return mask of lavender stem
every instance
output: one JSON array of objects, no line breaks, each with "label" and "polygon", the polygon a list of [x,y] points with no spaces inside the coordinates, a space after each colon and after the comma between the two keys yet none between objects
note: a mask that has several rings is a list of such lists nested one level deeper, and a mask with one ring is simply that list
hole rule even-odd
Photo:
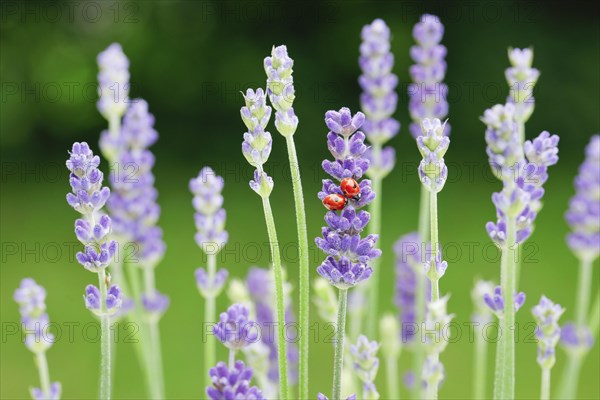
[{"label": "lavender stem", "polygon": [[40,381],[41,389],[43,393],[46,398],[50,398],[50,381],[48,365],[45,351],[41,351],[36,353],[36,362],[38,370]]},{"label": "lavender stem", "polygon": [[[204,364],[205,370],[208,370],[214,366],[216,362],[216,349],[215,345],[216,343],[214,338],[208,338],[204,347]],[[214,296],[206,296],[205,301],[205,322],[211,324],[216,323],[216,304]],[[216,254],[207,254],[207,270],[208,280],[212,282],[216,273]],[[205,376],[205,387],[212,385],[212,383],[209,376]]]},{"label": "lavender stem", "polygon": [[106,270],[103,268],[98,270],[98,274],[100,295],[100,309],[102,313],[100,318],[101,324],[101,352],[100,391],[99,396],[101,400],[110,399],[111,395],[111,352],[110,348],[111,344],[110,325],[110,318],[107,313],[106,304],[107,291],[106,274]]},{"label": "lavender stem", "polygon": [[299,309],[300,331],[302,333],[300,337],[299,362],[299,398],[304,399],[309,397],[308,389],[309,385],[308,363],[309,359],[309,337],[308,333],[309,329],[309,298],[310,294],[309,289],[310,282],[309,271],[309,258],[305,206],[299,166],[293,135],[285,135],[286,141],[291,173],[294,198],[299,250]]},{"label": "lavender stem", "polygon": [[516,290],[515,285],[515,262],[518,251],[518,246],[516,243],[516,221],[514,216],[507,216],[507,233],[506,248],[503,254],[503,258],[507,258],[503,264],[505,270],[502,274],[502,290],[505,305],[503,334],[504,338],[502,385],[502,398],[514,398],[515,370],[515,310],[513,297]]},{"label": "lavender stem", "polygon": [[[439,252],[438,223],[437,194],[435,190],[430,193],[430,225],[431,237],[432,259],[437,261]],[[430,268],[433,273],[435,270],[434,276],[429,276],[431,283],[431,301],[434,302],[439,300],[439,278],[437,275],[437,268]]]},{"label": "lavender stem", "polygon": [[592,276],[592,259],[581,258],[580,265],[579,280],[577,290],[577,298],[575,311],[576,313],[576,322],[578,326],[583,326],[586,322],[585,320],[588,313],[591,294]]},{"label": "lavender stem", "polygon": [[473,383],[473,399],[485,399],[486,397],[487,362],[487,343],[483,336],[483,326],[475,326],[475,347],[473,367],[474,372]]},{"label": "lavender stem", "polygon": [[551,369],[549,368],[543,368],[542,370],[541,391],[541,397],[540,395],[541,400],[549,400],[550,398],[551,375]]},{"label": "lavender stem", "polygon": [[229,351],[229,364],[228,364],[230,369],[232,369],[234,367],[235,363],[235,350],[232,348],[230,348]]},{"label": "lavender stem", "polygon": [[264,212],[267,228],[274,271],[276,299],[278,342],[277,340],[278,352],[279,386],[280,395],[280,399],[285,400],[288,398],[288,384],[287,361],[287,344],[285,334],[285,308],[283,292],[283,278],[279,245],[273,214],[268,196],[262,198]]},{"label": "lavender stem", "polygon": [[332,400],[341,400],[341,386],[343,363],[346,316],[347,303],[348,289],[339,289],[337,321],[335,343],[335,345],[333,379]]}]

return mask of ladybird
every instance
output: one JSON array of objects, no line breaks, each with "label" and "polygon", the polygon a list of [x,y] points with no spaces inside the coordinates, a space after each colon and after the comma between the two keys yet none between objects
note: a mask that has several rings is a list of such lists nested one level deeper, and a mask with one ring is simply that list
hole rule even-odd
[{"label": "ladybird", "polygon": [[360,200],[360,188],[357,182],[352,178],[345,178],[340,182],[340,187],[344,195],[348,198],[356,200]]},{"label": "ladybird", "polygon": [[323,205],[329,210],[341,210],[345,207],[347,203],[347,199],[344,197],[338,194],[328,194],[323,200]]}]

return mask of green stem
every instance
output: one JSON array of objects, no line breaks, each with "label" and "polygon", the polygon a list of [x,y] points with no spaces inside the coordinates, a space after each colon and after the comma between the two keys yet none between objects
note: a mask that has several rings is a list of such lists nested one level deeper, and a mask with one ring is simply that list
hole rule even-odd
[{"label": "green stem", "polygon": [[541,389],[541,397],[540,395],[541,400],[549,400],[550,398],[551,376],[551,369],[549,368],[542,368]]},{"label": "green stem", "polygon": [[345,328],[347,303],[348,289],[339,289],[338,304],[337,327],[335,340],[334,361],[333,379],[332,400],[341,400],[341,391],[344,348]]},{"label": "green stem", "polygon": [[296,215],[296,220],[299,251],[299,314],[300,328],[299,365],[299,395],[301,399],[306,399],[310,396],[308,392],[309,384],[309,309],[310,305],[309,296],[309,287],[310,283],[309,268],[309,256],[305,207],[299,165],[294,142],[293,135],[287,135],[286,140],[287,148],[292,180]]},{"label": "green stem", "polygon": [[278,340],[277,344],[278,348],[278,363],[280,399],[285,400],[288,398],[287,350],[287,344],[285,336],[285,310],[283,286],[283,276],[281,262],[280,252],[276,229],[270,202],[268,197],[263,197],[262,201],[269,239],[270,248],[274,270],[276,299],[277,321]]},{"label": "green stem", "polygon": [[[152,397],[156,399],[160,399],[164,398],[164,381],[162,363],[162,357],[159,326],[159,319],[151,315],[147,315],[147,326],[148,330],[150,351],[148,356],[150,360],[149,370],[152,372],[151,380],[153,383],[153,390]],[[154,296],[155,292],[155,275],[154,268],[147,267],[143,269],[144,279],[144,293],[148,296]]]},{"label": "green stem", "polygon": [[[373,338],[377,337],[378,317],[379,281],[382,272],[379,267],[380,261],[380,257],[371,261],[373,272],[367,284],[368,294],[367,298],[368,302],[368,307],[366,331],[367,336]],[[368,234],[381,235],[382,188],[382,179],[379,177],[373,177],[372,182],[372,190],[376,195],[369,208],[371,216],[370,222],[368,226]],[[373,149],[374,158],[380,156],[375,154],[381,153],[381,146],[374,144]]]},{"label": "green stem", "polygon": [[[215,366],[216,356],[216,338],[212,337],[208,337],[206,342],[204,345],[204,369],[206,372],[211,368]],[[216,323],[216,306],[215,297],[211,295],[205,298],[205,323],[213,324]],[[216,270],[216,254],[207,254],[207,270],[208,280],[212,283]],[[211,386],[212,383],[207,372],[205,374],[205,387]]]},{"label": "green stem", "polygon": [[[422,338],[422,332],[426,301],[425,297],[426,289],[426,277],[423,271],[422,264],[415,266],[415,272],[417,279],[416,291],[415,295],[416,299],[416,310],[415,321],[417,325],[418,338]],[[420,243],[418,243],[420,250],[424,249],[429,240],[429,191],[421,184],[419,213],[418,226],[418,230]],[[419,340],[416,344],[414,351],[414,371],[417,377],[417,384],[413,385],[415,387],[413,396],[418,399],[422,398],[422,385],[419,384],[420,378],[420,373],[423,367],[424,357],[423,341]],[[425,262],[421,250],[420,253],[420,263]]]},{"label": "green stem", "polygon": [[101,326],[101,351],[100,392],[99,396],[101,400],[110,399],[111,395],[111,351],[110,318],[107,314],[106,303],[107,292],[106,271],[104,268],[100,268],[98,273],[100,296],[100,308],[101,314],[100,318]]},{"label": "green stem", "polygon": [[502,292],[504,297],[504,334],[505,338],[503,359],[504,361],[502,382],[503,398],[514,398],[515,372],[515,309],[514,304],[515,282],[515,264],[516,254],[518,250],[516,242],[516,222],[514,216],[507,216],[507,231],[506,250],[503,255],[506,259],[505,265],[504,284],[502,288]]},{"label": "green stem", "polygon": [[589,315],[588,326],[591,332],[593,338],[597,336],[600,325],[600,290],[597,294]]},{"label": "green stem", "polygon": [[438,219],[437,196],[437,192],[433,191],[430,194],[430,231],[432,255],[430,271],[431,291],[431,301],[434,302],[439,300],[439,277],[435,263],[438,258],[440,250],[440,246],[438,234]]},{"label": "green stem", "polygon": [[500,399],[504,399],[502,388],[502,384],[504,375],[504,346],[505,342],[504,337],[505,336],[502,332],[504,325],[503,318],[498,319],[498,339],[496,347],[495,371],[494,380],[494,385],[493,398],[496,400]]},{"label": "green stem", "polygon": [[50,398],[50,388],[51,384],[50,381],[48,365],[46,356],[45,352],[37,352],[36,355],[36,362],[38,370],[40,382],[41,387],[40,388],[45,397],[46,398]]},{"label": "green stem", "polygon": [[584,326],[586,321],[586,316],[588,315],[589,305],[591,295],[592,275],[592,263],[591,259],[580,259],[579,281],[578,286],[575,312],[576,322],[578,327]]},{"label": "green stem", "polygon": [[487,350],[488,352],[487,343],[483,337],[483,327],[475,327],[475,347],[473,369],[473,399],[486,399],[486,396],[487,362]]},{"label": "green stem", "polygon": [[228,365],[230,370],[233,369],[233,368],[235,364],[235,350],[230,348],[229,351],[229,356]]},{"label": "green stem", "polygon": [[576,397],[580,372],[584,357],[584,354],[569,354],[565,368],[562,377],[559,394],[556,398],[565,399],[575,399]]},{"label": "green stem", "polygon": [[399,392],[399,384],[398,361],[399,355],[395,354],[389,356],[385,356],[386,368],[386,374],[387,390],[388,398],[393,399],[400,399]]}]

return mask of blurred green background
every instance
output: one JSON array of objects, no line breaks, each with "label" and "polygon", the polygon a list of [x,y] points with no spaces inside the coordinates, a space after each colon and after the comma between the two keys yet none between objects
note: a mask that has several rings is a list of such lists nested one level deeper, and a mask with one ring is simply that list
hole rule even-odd
[{"label": "blurred green background", "polygon": [[[72,248],[78,249],[73,231],[74,212],[64,201],[69,189],[64,161],[72,142],[86,140],[98,152],[97,139],[107,124],[95,109],[96,55],[114,41],[120,42],[131,62],[132,96],[148,100],[161,139],[153,148],[157,158],[155,172],[168,251],[157,271],[157,286],[171,297],[171,306],[161,323],[168,398],[198,398],[202,392],[202,301],[195,286],[193,270],[205,262],[193,239],[194,229],[188,181],[204,165],[211,166],[226,179],[225,198],[230,242],[220,263],[235,277],[244,277],[251,265],[267,266],[266,231],[258,197],[247,187],[251,172],[239,150],[244,128],[239,118],[240,92],[248,87],[265,87],[262,61],[274,44],[286,44],[295,61],[296,111],[301,121],[295,138],[303,174],[310,241],[319,234],[324,210],[316,196],[323,174],[318,165],[327,155],[323,112],[345,106],[358,110],[357,58],[361,27],[378,16],[384,18],[393,32],[392,48],[400,81],[397,117],[403,125],[401,133],[389,143],[396,148],[398,165],[384,183],[380,305],[393,312],[394,240],[416,228],[419,185],[415,170],[419,155],[409,134],[406,90],[412,27],[422,12],[436,13],[445,23],[452,144],[447,156],[451,177],[439,199],[440,239],[455,248],[447,253],[449,268],[441,283],[442,292],[452,294],[449,306],[459,324],[468,322],[472,311],[470,292],[475,277],[499,280],[499,261],[484,230],[484,223],[495,218],[490,196],[500,186],[488,174],[483,125],[478,119],[486,108],[505,101],[508,89],[504,80],[508,46],[535,48],[534,64],[542,73],[535,90],[536,109],[526,128],[529,139],[544,129],[561,136],[559,164],[551,169],[542,211],[523,268],[521,287],[529,297],[517,320],[521,324],[517,353],[517,395],[523,398],[538,397],[540,372],[536,362],[536,345],[525,336],[532,331],[530,309],[544,293],[567,308],[564,320],[571,319],[578,265],[563,241],[568,228],[562,217],[573,192],[572,183],[589,137],[599,129],[600,89],[599,20],[592,3],[515,1],[401,2],[326,1],[313,4],[302,2],[158,1],[22,2],[2,1],[0,37],[1,107],[1,314],[2,324],[0,398],[28,398],[28,387],[39,383],[32,357],[12,331],[20,316],[11,295],[23,277],[32,276],[48,290],[48,312],[64,335],[48,353],[52,379],[62,381],[64,398],[92,398],[96,396],[99,353],[91,318],[81,298],[85,286],[96,278],[73,261]],[[285,260],[292,283],[297,289],[297,262],[293,248],[296,238],[290,182],[284,141],[276,132],[269,170],[276,182],[272,200],[280,242],[290,250]],[[470,397],[472,345],[466,331],[441,355],[448,375],[439,395],[444,398]],[[119,341],[114,397],[139,398],[145,395],[132,344]],[[311,345],[311,395],[330,391],[333,349],[321,339]],[[585,398],[599,398],[599,348],[597,343],[583,367],[579,394]],[[311,277],[323,256],[311,246]],[[566,357],[560,350],[553,376],[558,377]],[[495,346],[489,345],[490,385]],[[401,372],[410,368],[410,357],[402,356]],[[379,388],[385,399],[384,372],[380,371]],[[596,264],[592,294],[598,291],[598,269]],[[222,311],[229,301],[222,295],[217,306]],[[72,340],[68,334],[70,322],[74,324]],[[312,322],[320,321],[313,309]]]}]

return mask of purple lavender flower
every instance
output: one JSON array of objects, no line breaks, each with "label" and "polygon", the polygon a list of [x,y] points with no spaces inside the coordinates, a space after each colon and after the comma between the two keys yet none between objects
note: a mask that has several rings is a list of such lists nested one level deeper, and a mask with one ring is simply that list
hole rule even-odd
[{"label": "purple lavender flower", "polygon": [[46,290],[35,282],[33,278],[24,278],[21,282],[19,287],[15,290],[13,298],[19,306],[19,311],[21,315],[21,321],[26,335],[25,339],[25,343],[28,349],[35,353],[45,352],[51,347],[54,341],[54,335],[47,331],[49,324],[49,318],[46,312],[46,306],[45,302],[46,296]]},{"label": "purple lavender flower", "polygon": [[510,88],[509,96],[507,102],[515,104],[515,119],[521,123],[525,123],[532,114],[534,107],[533,89],[536,83],[540,73],[537,69],[531,67],[533,59],[533,50],[529,48],[527,49],[509,48],[508,54],[512,67],[506,69],[505,75]]},{"label": "purple lavender flower", "polygon": [[493,173],[502,181],[512,178],[512,171],[516,170],[516,166],[524,161],[524,153],[521,139],[519,133],[518,125],[515,119],[515,106],[511,103],[504,105],[498,104],[491,108],[486,110],[481,118],[482,122],[486,124],[487,128],[485,134],[487,146],[486,150]]},{"label": "purple lavender flower", "polygon": [[368,151],[367,156],[371,163],[370,176],[383,178],[391,171],[395,162],[395,152],[392,147],[380,148],[383,144],[395,136],[400,128],[400,123],[390,116],[395,112],[397,103],[397,95],[394,91],[398,83],[398,77],[391,72],[394,62],[394,57],[390,50],[390,30],[383,20],[377,18],[369,25],[365,25],[362,30],[362,42],[360,50],[359,64],[363,73],[359,78],[359,83],[363,91],[361,98],[361,107],[367,118],[363,127],[369,141],[377,147],[378,151],[374,152]]},{"label": "purple lavender flower", "polygon": [[103,116],[108,120],[115,118],[120,118],[125,112],[127,108],[129,89],[129,61],[123,52],[121,45],[117,43],[113,43],[105,50],[98,55],[97,60],[99,68],[98,78],[99,84],[98,92],[100,96],[97,105],[98,109]]},{"label": "purple lavender flower", "polygon": [[154,268],[160,261],[164,255],[166,248],[163,238],[162,229],[156,225],[160,215],[160,208],[157,202],[158,193],[154,185],[155,180],[152,170],[155,160],[149,147],[157,141],[158,134],[154,128],[154,116],[148,112],[148,103],[141,99],[136,99],[131,103],[123,120],[123,125],[117,138],[113,138],[107,130],[103,132],[100,141],[100,145],[103,152],[108,157],[114,157],[117,168],[115,173],[111,174],[111,182],[113,193],[108,202],[108,206],[113,222],[115,235],[123,240],[135,243],[139,247],[136,253],[139,265],[149,268]]},{"label": "purple lavender flower", "polygon": [[207,297],[216,296],[221,292],[227,280],[229,274],[227,270],[223,268],[217,271],[214,277],[209,277],[206,270],[203,268],[198,268],[195,272],[196,283],[199,290],[203,297]]},{"label": "purple lavender flower", "polygon": [[[430,259],[431,249],[429,243],[425,249],[416,231],[403,236],[395,243],[394,248],[396,256],[396,288],[395,305],[399,308],[401,327],[401,338],[403,343],[411,342],[417,332],[416,319],[416,309],[417,273],[419,268],[422,268],[424,260]],[[430,283],[427,279],[426,286],[426,299],[430,299]],[[424,249],[426,254],[421,254]]]},{"label": "purple lavender flower", "polygon": [[471,298],[474,305],[474,312],[472,315],[472,321],[482,326],[490,322],[491,322],[491,311],[484,299],[485,295],[493,292],[496,286],[492,281],[478,280],[475,284],[473,289],[471,292]]},{"label": "purple lavender flower", "polygon": [[262,391],[255,386],[250,387],[250,382],[252,378],[252,368],[246,367],[242,361],[236,361],[234,366],[229,369],[224,362],[220,362],[214,367],[209,370],[209,375],[213,386],[206,387],[206,393],[210,400],[263,400]]},{"label": "purple lavender flower", "polygon": [[[503,316],[504,308],[504,298],[502,292],[501,286],[495,286],[493,293],[483,293],[483,299],[485,303],[493,313],[497,315],[499,318]],[[514,293],[513,297],[515,312],[519,310],[525,302],[526,296],[522,291],[518,293]]]},{"label": "purple lavender flower", "polygon": [[297,128],[299,121],[292,107],[295,96],[295,91],[293,83],[293,61],[289,56],[285,45],[273,47],[271,56],[264,58],[264,66],[267,77],[267,90],[272,106],[276,109],[275,122],[277,130],[284,136],[290,136],[294,134]]},{"label": "purple lavender flower", "polygon": [[[424,14],[413,30],[413,36],[418,45],[411,47],[411,57],[417,63],[409,68],[413,83],[408,88],[408,93],[410,97],[409,109],[413,122],[410,127],[411,134],[416,138],[421,135],[421,123],[423,119],[428,118],[444,119],[448,114],[447,87],[443,82],[446,71],[446,65],[445,58],[447,51],[446,47],[440,44],[444,31],[444,27],[437,16]],[[449,135],[451,126],[447,126],[444,134]]]},{"label": "purple lavender flower", "polygon": [[217,339],[223,343],[227,347],[236,350],[240,349],[256,341],[258,337],[258,328],[257,324],[249,319],[250,310],[242,304],[234,304],[228,308],[226,312],[221,313],[219,322],[213,326],[213,332]]},{"label": "purple lavender flower", "polygon": [[586,148],[586,158],[579,168],[579,172],[575,180],[576,193],[570,200],[569,208],[565,217],[572,230],[567,237],[568,244],[572,251],[582,260],[595,260],[600,254],[600,135],[594,135]]},{"label": "purple lavender flower", "polygon": [[[317,400],[329,400],[329,398],[323,394],[319,392],[317,396]],[[352,394],[345,399],[348,400],[356,400],[357,398],[355,394]]]},{"label": "purple lavender flower", "polygon": [[[328,255],[325,261],[317,268],[317,272],[335,286],[341,289],[347,289],[369,278],[372,273],[369,261],[381,255],[381,251],[374,247],[379,235],[369,235],[362,239],[360,235],[370,218],[369,212],[358,209],[368,204],[375,196],[371,189],[369,180],[364,180],[358,183],[362,194],[359,200],[350,199],[347,205],[339,215],[334,211],[329,211],[324,218],[329,226],[321,228],[323,237],[316,239],[317,246]],[[322,165],[324,170],[335,179],[340,180],[349,177],[359,180],[369,167],[369,162],[364,156],[366,149],[363,132],[357,131],[364,121],[364,115],[359,112],[353,116],[348,108],[343,108],[338,112],[329,110],[326,114],[326,124],[331,130],[328,134],[328,147],[335,159],[333,161],[325,160]],[[327,178],[323,183],[323,190],[317,195],[321,200],[333,193],[341,194],[339,187]]]},{"label": "purple lavender flower", "polygon": [[142,296],[141,301],[145,311],[153,318],[160,318],[164,313],[167,309],[170,303],[170,298],[162,293],[155,289],[152,293],[144,293]]},{"label": "purple lavender flower", "polygon": [[[86,287],[86,292],[83,297],[87,308],[97,315],[102,315],[100,299],[101,298],[99,288],[91,284]],[[111,285],[107,290],[106,301],[106,312],[109,316],[115,314],[120,308],[122,304],[122,295],[119,287],[115,285]]]},{"label": "purple lavender flower", "polygon": [[357,376],[363,383],[363,397],[370,399],[378,399],[379,395],[374,384],[375,379],[378,371],[379,363],[379,359],[376,355],[379,349],[379,344],[374,341],[369,341],[367,337],[360,334],[355,345],[350,345],[350,353],[353,363],[354,371]]},{"label": "purple lavender flower", "polygon": [[100,214],[98,219],[95,218],[110,196],[110,190],[106,187],[102,187],[103,175],[99,168],[99,157],[94,155],[86,142],[79,143],[75,142],[66,165],[70,172],[70,182],[72,193],[67,193],[67,201],[74,209],[82,214],[85,218],[76,220],[75,225],[75,233],[84,246],[84,251],[77,253],[76,257],[79,263],[91,272],[96,272],[107,267],[110,263],[116,251],[116,242],[108,239],[111,228],[111,220],[108,216]]},{"label": "purple lavender flower", "polygon": [[431,192],[440,192],[443,188],[447,178],[448,170],[443,158],[449,146],[450,142],[449,137],[444,135],[446,123],[442,124],[439,119],[435,119],[431,120],[426,118],[422,122],[422,134],[417,137],[417,146],[423,158],[418,169],[420,180],[427,190]]},{"label": "purple lavender flower", "polygon": [[568,322],[561,327],[560,336],[560,341],[561,345],[567,352],[575,354],[584,354],[592,348],[594,344],[594,338],[589,328],[585,326],[578,327],[574,322]]},{"label": "purple lavender flower", "polygon": [[[268,356],[269,362],[268,370],[267,374],[270,381],[275,384],[278,382],[278,351],[275,332],[273,331],[273,327],[276,322],[274,306],[275,293],[274,292],[274,280],[272,272],[266,269],[256,267],[252,267],[248,273],[246,279],[246,286],[251,299],[253,303],[256,316],[256,322],[261,332],[260,340],[268,348],[269,352]],[[299,354],[297,346],[290,342],[287,347],[288,371],[288,376],[291,383],[296,382],[298,373],[296,367]],[[284,287],[285,302],[286,306],[285,317],[286,324],[290,324],[295,323],[289,288]]]},{"label": "purple lavender flower", "polygon": [[544,369],[548,369],[552,368],[555,362],[555,348],[560,338],[561,330],[558,324],[558,320],[565,310],[559,304],[555,304],[550,300],[544,296],[542,296],[539,303],[532,308],[532,313],[537,323],[536,336],[538,340],[538,350],[537,363]]},{"label": "purple lavender flower", "polygon": [[35,400],[59,400],[61,397],[62,388],[60,382],[53,382],[50,386],[48,395],[43,393],[42,389],[35,387],[30,390],[32,398]]}]

